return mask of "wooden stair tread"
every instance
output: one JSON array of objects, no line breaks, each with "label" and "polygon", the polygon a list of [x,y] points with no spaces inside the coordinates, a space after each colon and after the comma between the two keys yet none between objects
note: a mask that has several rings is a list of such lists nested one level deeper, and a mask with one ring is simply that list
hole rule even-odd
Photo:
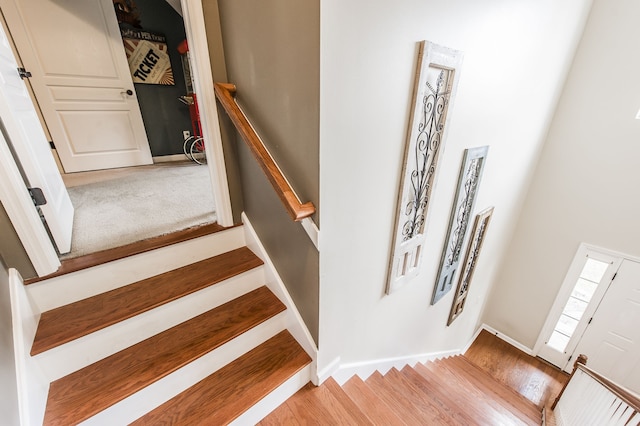
[{"label": "wooden stair tread", "polygon": [[384,377],[390,381],[396,390],[402,390],[402,397],[410,401],[415,408],[420,411],[421,415],[427,416],[428,424],[459,425],[458,421],[450,416],[448,412],[442,409],[437,402],[432,399],[430,395],[424,393],[412,383],[399,371],[393,367]]},{"label": "wooden stair tread", "polygon": [[90,417],[231,340],[237,336],[285,310],[285,306],[265,287],[261,287],[214,309],[193,318],[128,348],[51,383],[47,404],[44,423],[48,425],[62,425],[75,424]]},{"label": "wooden stair tread", "polygon": [[502,424],[496,419],[503,417],[489,409],[483,402],[479,404],[475,401],[467,396],[468,392],[459,392],[463,388],[449,387],[447,381],[443,380],[439,377],[435,376],[430,377],[420,373],[413,368],[407,366],[400,371],[402,375],[426,396],[436,403],[442,412],[452,419],[458,424],[471,424],[475,423],[494,424]]},{"label": "wooden stair tread", "polygon": [[437,419],[437,415],[434,416],[431,407],[424,407],[422,401],[417,397],[412,386],[406,386],[394,373],[393,368],[384,377],[378,372],[374,372],[365,382],[394,412],[397,415],[409,424],[419,424],[438,425],[446,423]]},{"label": "wooden stair tread", "polygon": [[132,243],[122,246],[68,259],[62,260],[61,265],[57,271],[51,274],[44,276],[31,278],[25,281],[26,285],[89,268],[106,263],[154,250],[160,248],[186,241],[225,230],[234,227],[224,227],[216,223],[211,223],[192,227],[186,229]]},{"label": "wooden stair tread", "polygon": [[458,416],[465,419],[464,424],[522,424],[523,420],[498,402],[493,394],[481,391],[471,383],[463,376],[453,374],[439,362],[429,362],[425,364],[418,363],[414,368],[414,373],[424,377],[431,386],[425,389],[433,393],[438,400],[447,405],[458,409]]},{"label": "wooden stair tread", "polygon": [[355,404],[349,398],[335,381],[330,378],[321,385],[317,387],[310,383],[301,389],[284,403],[274,410],[261,424],[274,424],[274,419],[278,418],[286,420],[283,424],[345,424],[369,425],[373,424]]},{"label": "wooden stair tread", "polygon": [[369,418],[376,424],[382,424],[390,426],[402,426],[406,424],[396,415],[385,402],[381,399],[368,387],[366,383],[357,376],[354,376],[343,385],[343,389],[346,393]]},{"label": "wooden stair tread", "polygon": [[310,358],[289,333],[285,330],[178,395],[137,420],[132,425],[181,424],[213,424],[217,425],[229,423],[311,362]]},{"label": "wooden stair tread", "polygon": [[517,392],[496,380],[489,374],[462,356],[451,358],[451,363],[446,365],[452,371],[464,371],[467,378],[484,391],[496,395],[500,401],[507,404],[513,408],[512,413],[521,413],[523,417],[527,419],[535,424],[540,424],[541,412],[534,403],[528,400]]},{"label": "wooden stair tread", "polygon": [[263,264],[261,260],[246,247],[241,248],[189,265],[122,287],[42,313],[31,350],[32,356],[119,322],[217,283]]}]

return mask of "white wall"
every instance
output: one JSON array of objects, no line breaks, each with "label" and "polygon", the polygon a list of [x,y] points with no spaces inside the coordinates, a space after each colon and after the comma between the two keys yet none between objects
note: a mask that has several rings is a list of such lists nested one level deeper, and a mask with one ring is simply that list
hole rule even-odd
[{"label": "white wall", "polygon": [[[475,330],[486,296],[506,248],[562,86],[590,6],[591,0],[521,0],[451,1],[415,0],[382,1],[360,0],[322,0],[321,9],[320,203],[324,210],[321,223],[319,370],[338,357],[345,363],[463,348]],[[448,118],[449,132],[429,212],[425,257],[419,277],[391,296],[384,296],[384,291],[402,156],[405,141],[416,60],[417,41],[425,39],[465,52],[457,98]],[[430,302],[464,148],[491,145],[475,212],[494,204],[496,208],[464,313],[450,327],[446,327],[453,291],[432,307]]]},{"label": "white wall", "polygon": [[580,241],[636,256],[640,256],[640,239],[638,185],[640,181],[640,121],[634,118],[640,107],[640,27],[637,19],[640,14],[640,3],[634,0],[595,0],[586,28],[558,106],[538,167],[511,245],[484,315],[485,322],[529,347],[533,347]]},{"label": "white wall", "polygon": [[7,425],[19,425],[18,393],[17,386],[15,357],[14,356],[14,345],[12,327],[12,313],[10,301],[10,290],[8,273],[2,258],[0,258],[0,385],[0,413],[2,413],[2,419],[0,423]]}]

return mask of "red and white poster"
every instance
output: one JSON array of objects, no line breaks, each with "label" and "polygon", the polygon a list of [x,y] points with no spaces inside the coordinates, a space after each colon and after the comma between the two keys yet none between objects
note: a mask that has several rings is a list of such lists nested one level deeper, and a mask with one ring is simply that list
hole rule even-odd
[{"label": "red and white poster", "polygon": [[175,84],[165,37],[163,35],[151,33],[146,31],[127,29],[122,29],[121,31],[128,62],[132,77],[134,83],[168,85],[173,85]]}]

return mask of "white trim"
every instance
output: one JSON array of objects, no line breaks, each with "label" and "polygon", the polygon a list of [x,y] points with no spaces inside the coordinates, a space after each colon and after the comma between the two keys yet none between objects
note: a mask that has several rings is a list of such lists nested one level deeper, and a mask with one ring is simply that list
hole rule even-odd
[{"label": "white trim", "polygon": [[362,380],[366,380],[370,375],[377,371],[384,375],[392,368],[401,369],[408,365],[412,367],[418,363],[422,363],[461,354],[460,350],[444,351],[389,358],[365,361],[345,364],[340,366],[339,370],[332,375],[335,381],[342,385],[352,377],[357,374]]},{"label": "white trim", "polygon": [[230,426],[255,425],[259,423],[264,418],[288,399],[309,382],[310,373],[312,365],[308,365],[301,370],[289,379],[230,423]]},{"label": "white trim", "polygon": [[152,159],[154,164],[172,162],[184,161],[188,160],[188,159],[185,154],[173,154],[175,155],[156,156],[152,157]]},{"label": "white trim", "polygon": [[534,356],[533,348],[530,348],[514,339],[502,333],[491,327],[486,324],[483,324],[480,330],[483,329],[494,335],[499,338],[513,346],[530,356]]},{"label": "white trim", "polygon": [[0,132],[0,199],[37,274],[41,276],[55,272],[61,265],[52,243],[27,191],[26,187],[5,139]]},{"label": "white trim", "polygon": [[312,380],[315,385],[318,386],[328,379],[336,374],[340,368],[340,364],[341,358],[337,357],[327,365],[322,371],[318,371],[312,376]]},{"label": "white trim", "polygon": [[218,223],[223,226],[233,226],[233,218],[222,143],[213,83],[213,79],[209,55],[202,4],[201,0],[181,0],[185,29],[189,46],[195,92],[197,93],[202,128],[205,144],[205,148],[216,208]]},{"label": "white trim", "polygon": [[22,279],[17,270],[10,268],[9,273],[9,280],[11,307],[13,340],[18,396],[20,424],[24,426],[41,425],[43,421],[49,387],[49,383],[45,378],[37,364],[29,354],[32,341],[36,331],[39,319],[39,315],[31,305]]},{"label": "white trim", "polygon": [[483,329],[485,329],[485,325],[483,324],[482,326],[478,327],[478,328],[465,347],[461,350],[461,354],[465,354],[469,349],[477,338]]},{"label": "white trim", "polygon": [[311,218],[307,217],[308,218],[303,219],[300,223],[309,237],[312,242],[318,251],[320,250],[320,232],[318,228]]},{"label": "white trim", "polygon": [[242,220],[244,225],[246,245],[250,249],[264,262],[266,283],[264,284],[286,305],[288,313],[287,328],[292,335],[309,355],[315,363],[318,350],[315,342],[311,334],[305,324],[293,300],[289,294],[284,284],[268,254],[259,239],[249,219],[243,211]]}]

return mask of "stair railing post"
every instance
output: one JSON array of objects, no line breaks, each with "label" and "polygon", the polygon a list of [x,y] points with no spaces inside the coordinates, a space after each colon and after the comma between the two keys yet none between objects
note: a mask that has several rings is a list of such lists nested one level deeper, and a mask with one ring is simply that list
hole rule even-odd
[{"label": "stair railing post", "polygon": [[578,368],[579,364],[586,365],[588,358],[585,354],[580,354],[575,361],[573,366],[573,370],[568,380],[565,384],[552,405],[550,409],[554,410],[558,403],[566,388],[573,377]]}]

